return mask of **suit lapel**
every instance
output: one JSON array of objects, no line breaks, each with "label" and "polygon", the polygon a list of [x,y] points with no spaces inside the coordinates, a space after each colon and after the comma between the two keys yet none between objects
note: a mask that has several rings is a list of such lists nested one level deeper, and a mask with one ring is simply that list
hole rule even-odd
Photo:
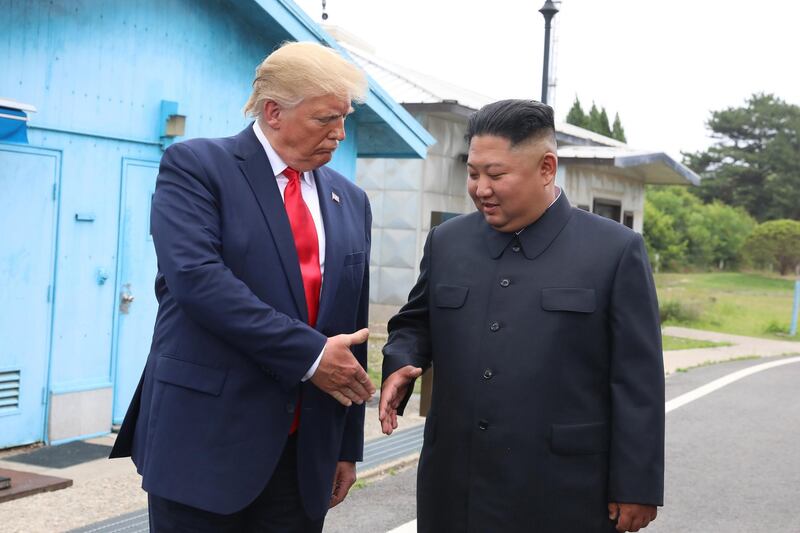
[{"label": "suit lapel", "polygon": [[237,136],[239,165],[255,196],[268,226],[279,255],[296,306],[303,321],[308,322],[308,314],[299,263],[291,228],[275,177],[265,152],[252,130],[251,125]]},{"label": "suit lapel", "polygon": [[[333,189],[323,167],[314,171],[315,180],[318,194],[321,213],[325,230],[325,267],[320,298],[320,304],[317,325],[319,330],[325,324],[329,314],[334,310],[333,305],[342,271],[345,248],[343,237],[344,225],[340,193]],[[339,202],[334,200],[334,196],[339,198]]]}]

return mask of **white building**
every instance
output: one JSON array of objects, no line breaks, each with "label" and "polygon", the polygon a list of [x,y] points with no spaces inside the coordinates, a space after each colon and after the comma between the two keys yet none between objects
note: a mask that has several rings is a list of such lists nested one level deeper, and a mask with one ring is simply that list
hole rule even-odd
[{"label": "white building", "polygon": [[[468,116],[493,99],[378,58],[366,43],[336,27],[325,27],[363,68],[395,100],[401,103],[438,141],[429,148],[426,160],[384,159],[359,158],[355,181],[368,192],[373,208],[373,223],[371,269],[371,302],[395,308],[404,303],[417,276],[423,245],[433,219],[434,225],[446,217],[471,211],[474,207],[466,192],[466,128]],[[573,205],[613,219],[641,232],[643,220],[645,184],[699,184],[699,177],[686,167],[662,152],[636,150],[621,142],[567,123],[556,123],[559,163],[557,184],[564,189]]]}]

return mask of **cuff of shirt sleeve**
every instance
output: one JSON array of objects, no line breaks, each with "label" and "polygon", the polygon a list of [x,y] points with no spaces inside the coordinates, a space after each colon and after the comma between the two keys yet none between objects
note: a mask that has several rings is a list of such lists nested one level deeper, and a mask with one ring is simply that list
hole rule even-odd
[{"label": "cuff of shirt sleeve", "polygon": [[313,376],[317,369],[321,361],[321,359],[324,353],[324,347],[315,361],[304,376],[302,377],[301,382],[305,382]]}]

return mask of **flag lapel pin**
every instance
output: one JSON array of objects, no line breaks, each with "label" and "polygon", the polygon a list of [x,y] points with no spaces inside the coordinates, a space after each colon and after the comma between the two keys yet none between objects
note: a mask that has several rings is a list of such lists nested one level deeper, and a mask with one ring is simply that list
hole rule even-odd
[{"label": "flag lapel pin", "polygon": [[338,195],[334,192],[331,193],[332,199],[333,201],[337,203],[340,203],[340,199]]}]

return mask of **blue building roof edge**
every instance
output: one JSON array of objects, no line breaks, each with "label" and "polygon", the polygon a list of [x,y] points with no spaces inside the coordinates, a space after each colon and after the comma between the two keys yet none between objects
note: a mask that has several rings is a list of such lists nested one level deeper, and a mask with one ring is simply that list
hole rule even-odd
[{"label": "blue building roof edge", "polygon": [[[369,92],[365,104],[397,134],[417,157],[425,158],[428,147],[436,143],[436,139],[409,113],[389,96],[369,75]],[[246,0],[254,2],[265,11],[282,26],[285,31],[298,41],[313,41],[322,43],[336,50],[353,61],[348,52],[317,24],[296,4],[290,0]],[[395,154],[407,156],[412,154]]]}]

